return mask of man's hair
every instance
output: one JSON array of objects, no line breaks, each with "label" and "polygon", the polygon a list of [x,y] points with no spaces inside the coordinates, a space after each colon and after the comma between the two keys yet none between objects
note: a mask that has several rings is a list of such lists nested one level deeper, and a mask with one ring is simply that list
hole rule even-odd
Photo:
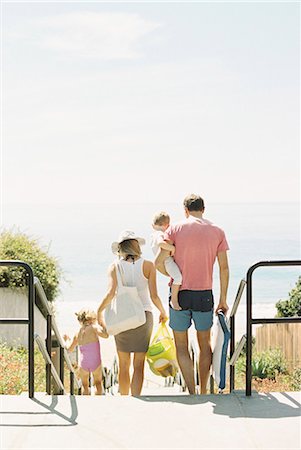
[{"label": "man's hair", "polygon": [[184,203],[184,207],[188,209],[188,211],[201,211],[204,209],[205,205],[204,206],[204,201],[200,196],[193,194],[186,196],[183,203]]},{"label": "man's hair", "polygon": [[170,220],[170,216],[165,212],[164,213],[163,211],[156,214],[155,215],[153,219],[153,224],[156,225],[161,226],[167,224],[169,224]]}]

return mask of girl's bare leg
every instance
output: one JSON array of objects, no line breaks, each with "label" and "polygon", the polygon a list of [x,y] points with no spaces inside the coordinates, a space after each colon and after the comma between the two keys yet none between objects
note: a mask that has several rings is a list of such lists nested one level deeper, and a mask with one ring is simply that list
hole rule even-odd
[{"label": "girl's bare leg", "polygon": [[102,395],[103,390],[102,375],[102,367],[101,365],[94,371],[93,372],[93,376],[94,382],[96,389],[96,395]]},{"label": "girl's bare leg", "polygon": [[81,368],[79,370],[79,375],[82,382],[83,388],[83,395],[89,395],[89,372]]}]

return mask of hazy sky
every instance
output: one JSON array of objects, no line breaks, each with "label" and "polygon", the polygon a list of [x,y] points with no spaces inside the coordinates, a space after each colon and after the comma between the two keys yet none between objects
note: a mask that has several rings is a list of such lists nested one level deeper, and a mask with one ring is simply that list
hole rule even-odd
[{"label": "hazy sky", "polygon": [[2,186],[4,204],[22,203],[143,202],[181,202],[186,193],[195,192],[214,202],[254,201],[299,201],[299,153],[300,100],[299,45],[300,20],[298,3],[163,3],[71,3],[6,3],[2,5],[3,91]]}]

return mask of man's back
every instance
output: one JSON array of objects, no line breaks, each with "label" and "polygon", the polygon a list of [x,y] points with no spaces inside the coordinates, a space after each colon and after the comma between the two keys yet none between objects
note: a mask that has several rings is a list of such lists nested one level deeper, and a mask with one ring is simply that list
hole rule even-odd
[{"label": "man's back", "polygon": [[212,280],[213,266],[218,253],[229,249],[223,230],[213,224],[207,220],[191,216],[185,220],[171,226],[166,230],[165,239],[170,241],[176,246],[176,252],[174,258],[182,273],[183,279],[181,290],[207,290],[212,289]]}]

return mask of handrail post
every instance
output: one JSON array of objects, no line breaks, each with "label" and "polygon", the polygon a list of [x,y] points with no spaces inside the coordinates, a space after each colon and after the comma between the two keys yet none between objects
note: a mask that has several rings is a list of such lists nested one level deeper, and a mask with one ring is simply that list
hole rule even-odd
[{"label": "handrail post", "polygon": [[71,372],[70,370],[70,394],[73,395],[74,395],[74,372]]},{"label": "handrail post", "polygon": [[246,336],[246,396],[251,396],[252,382],[252,275],[255,265],[249,268],[247,275],[247,297],[246,320],[246,325],[247,329]]},{"label": "handrail post", "polygon": [[[230,339],[230,358],[231,358],[234,352],[235,348],[235,315],[232,315],[230,318],[230,328],[231,332]],[[231,365],[230,368],[230,392],[232,392],[235,388],[235,365]]]},{"label": "handrail post", "polygon": [[[51,334],[52,326],[52,316],[49,314],[47,314],[47,325],[46,344],[46,348],[50,358],[51,358],[52,346],[52,338]],[[46,391],[49,396],[51,393],[51,365],[48,363],[46,363]]]},{"label": "handrail post", "polygon": [[59,365],[60,365],[59,370],[59,375],[62,383],[64,386],[64,346],[63,348],[60,344],[59,346],[60,350],[59,357],[60,362]]},{"label": "handrail post", "polygon": [[24,263],[23,267],[24,267],[27,272],[28,276],[28,315],[29,319],[28,328],[28,374],[29,372],[28,380],[28,384],[29,398],[34,398],[34,275],[31,267]]}]

